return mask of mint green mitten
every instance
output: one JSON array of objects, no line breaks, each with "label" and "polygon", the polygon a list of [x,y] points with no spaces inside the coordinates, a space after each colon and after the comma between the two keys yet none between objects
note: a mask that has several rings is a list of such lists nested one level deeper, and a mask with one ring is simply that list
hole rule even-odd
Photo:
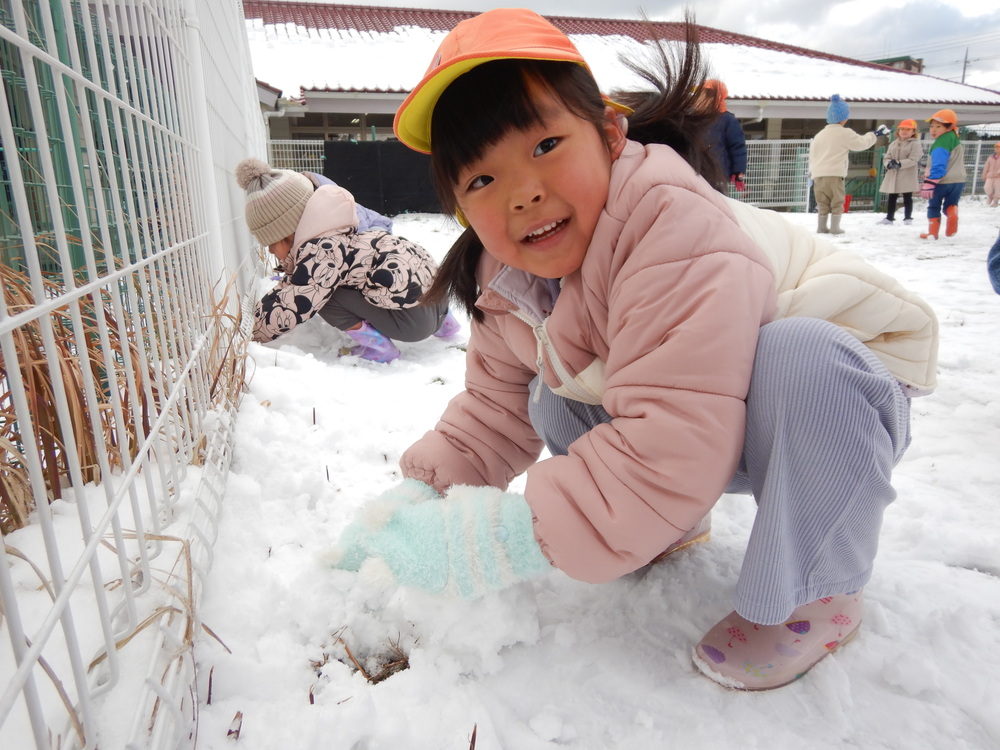
[{"label": "mint green mitten", "polygon": [[[336,568],[359,571],[368,581],[384,586],[397,584],[470,599],[540,575],[553,569],[534,539],[531,511],[523,496],[488,487],[455,486],[443,497],[401,502],[395,487],[362,509],[362,519],[353,523],[346,529],[334,554]],[[406,498],[412,498],[415,493],[405,491]]]},{"label": "mint green mitten", "polygon": [[333,551],[336,568],[357,572],[362,564],[369,556],[367,544],[370,531],[369,526],[378,527],[400,506],[407,505],[433,499],[440,499],[440,495],[431,487],[425,483],[414,479],[406,479],[401,483],[387,490],[362,510],[362,514],[368,517],[368,524],[355,522],[346,528]]}]

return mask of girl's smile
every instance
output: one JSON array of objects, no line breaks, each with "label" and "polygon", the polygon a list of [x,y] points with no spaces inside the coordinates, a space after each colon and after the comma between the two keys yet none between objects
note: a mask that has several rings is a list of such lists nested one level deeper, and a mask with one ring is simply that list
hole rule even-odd
[{"label": "girl's smile", "polygon": [[551,93],[538,87],[535,97],[543,121],[507,133],[480,158],[461,171],[455,189],[458,206],[481,240],[487,252],[505,264],[547,278],[560,278],[580,268],[608,195],[613,157],[611,145],[623,139],[620,128],[611,120],[601,129],[568,111]]},{"label": "girl's smile", "polygon": [[531,232],[525,237],[525,241],[531,243],[539,242],[543,240],[547,239],[566,226],[566,220],[556,222],[552,222],[533,232]]}]

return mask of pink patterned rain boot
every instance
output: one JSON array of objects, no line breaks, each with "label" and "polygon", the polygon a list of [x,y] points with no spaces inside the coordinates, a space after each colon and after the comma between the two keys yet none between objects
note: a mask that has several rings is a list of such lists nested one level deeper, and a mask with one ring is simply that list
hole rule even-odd
[{"label": "pink patterned rain boot", "polygon": [[438,330],[433,335],[439,338],[448,338],[455,334],[460,330],[461,326],[449,309],[445,318]]},{"label": "pink patterned rain boot", "polygon": [[359,345],[349,349],[349,353],[366,360],[381,363],[391,362],[400,356],[400,352],[392,342],[392,341],[371,326],[368,321],[362,321],[360,328],[343,331]]},{"label": "pink patterned rain boot", "polygon": [[856,592],[823,598],[796,608],[785,624],[768,626],[754,624],[734,612],[715,625],[694,649],[694,663],[706,676],[727,687],[744,690],[765,690],[780,687],[798,679],[823,658],[855,635],[860,624],[862,611],[862,592]]}]

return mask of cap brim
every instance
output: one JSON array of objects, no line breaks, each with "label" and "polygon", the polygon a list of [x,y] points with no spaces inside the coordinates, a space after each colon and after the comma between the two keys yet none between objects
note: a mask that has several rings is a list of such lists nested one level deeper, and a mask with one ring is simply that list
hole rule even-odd
[{"label": "cap brim", "polygon": [[476,56],[455,61],[419,83],[410,93],[399,108],[394,119],[394,130],[399,140],[412,149],[424,153],[431,153],[430,136],[431,114],[444,90],[459,77],[475,67],[489,61],[508,58],[494,56],[488,57]]},{"label": "cap brim", "polygon": [[633,114],[634,110],[628,106],[615,101],[606,95],[601,95],[606,106],[609,106],[617,112],[628,116]]},{"label": "cap brim", "polygon": [[[582,56],[573,57],[565,51],[521,49],[507,54],[477,55],[452,61],[449,65],[421,81],[407,97],[397,111],[394,121],[394,131],[399,140],[412,149],[422,153],[431,153],[431,121],[433,111],[441,95],[457,78],[481,64],[495,60],[514,59],[547,60],[566,62],[575,62],[589,68]],[[625,115],[632,115],[632,109],[604,96],[605,104]]]}]

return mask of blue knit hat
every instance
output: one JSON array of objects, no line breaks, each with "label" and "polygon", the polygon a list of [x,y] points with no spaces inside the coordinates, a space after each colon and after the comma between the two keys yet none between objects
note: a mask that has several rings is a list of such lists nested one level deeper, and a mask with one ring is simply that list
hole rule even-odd
[{"label": "blue knit hat", "polygon": [[828,124],[833,123],[839,123],[849,119],[850,113],[850,109],[846,101],[843,100],[839,94],[834,94],[831,98],[831,102],[827,111],[826,120]]}]

